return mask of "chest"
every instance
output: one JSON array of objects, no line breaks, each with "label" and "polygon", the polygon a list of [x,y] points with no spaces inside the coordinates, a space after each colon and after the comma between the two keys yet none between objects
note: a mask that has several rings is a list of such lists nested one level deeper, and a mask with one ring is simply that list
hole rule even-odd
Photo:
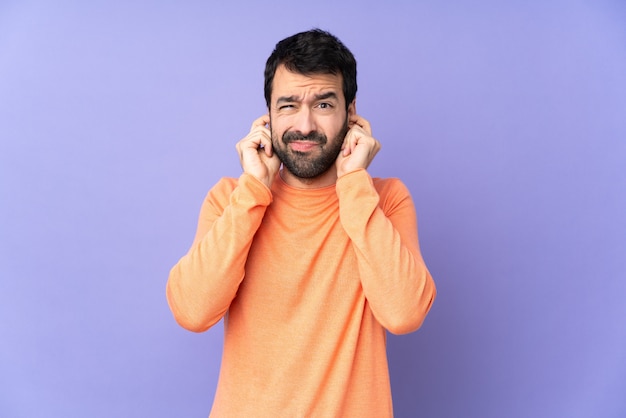
[{"label": "chest", "polygon": [[289,204],[283,205],[279,199],[268,208],[261,226],[254,237],[246,266],[245,277],[240,288],[240,296],[265,304],[271,300],[280,300],[283,307],[296,307],[305,304],[313,304],[322,309],[334,300],[351,299],[355,293],[360,292],[360,283],[356,258],[351,242],[341,225],[338,203],[334,200],[311,206]]}]

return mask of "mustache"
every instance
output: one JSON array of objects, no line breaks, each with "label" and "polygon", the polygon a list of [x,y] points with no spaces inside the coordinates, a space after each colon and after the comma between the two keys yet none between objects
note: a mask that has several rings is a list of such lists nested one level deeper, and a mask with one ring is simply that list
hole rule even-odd
[{"label": "mustache", "polygon": [[313,131],[306,135],[304,135],[298,132],[293,132],[285,132],[282,137],[283,142],[287,144],[291,142],[298,141],[309,141],[314,142],[320,144],[325,144],[327,141],[327,137],[323,134],[316,131]]}]

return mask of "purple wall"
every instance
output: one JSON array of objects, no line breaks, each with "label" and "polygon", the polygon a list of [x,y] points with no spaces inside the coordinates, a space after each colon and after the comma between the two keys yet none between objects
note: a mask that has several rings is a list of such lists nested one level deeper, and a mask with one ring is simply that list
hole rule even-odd
[{"label": "purple wall", "polygon": [[0,3],[0,417],[203,417],[209,413],[221,354],[221,325],[199,336],[178,328],[170,314],[163,294],[168,270],[191,244],[200,203],[209,187],[224,175],[237,176],[241,170],[233,145],[246,134],[253,119],[264,112],[261,70],[276,40],[316,25],[334,32],[353,50],[359,62],[358,112],[370,120],[383,148],[371,168],[373,175],[401,177],[413,192],[419,215],[422,250],[439,288],[439,296],[421,331],[407,336],[389,336],[389,355],[397,417],[441,418],[618,417],[626,415],[626,7],[623,1],[463,2],[285,2],[212,6],[210,2],[6,1]]}]

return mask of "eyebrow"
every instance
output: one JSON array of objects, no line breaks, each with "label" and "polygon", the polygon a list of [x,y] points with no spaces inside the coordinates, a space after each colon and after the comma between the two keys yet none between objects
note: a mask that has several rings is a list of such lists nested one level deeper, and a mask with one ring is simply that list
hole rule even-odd
[{"label": "eyebrow", "polygon": [[[302,100],[297,96],[293,95],[291,96],[282,96],[277,99],[276,104],[300,102]],[[337,94],[332,91],[330,92],[323,93],[314,96],[314,101],[325,100],[331,98],[337,100],[338,98]]]}]

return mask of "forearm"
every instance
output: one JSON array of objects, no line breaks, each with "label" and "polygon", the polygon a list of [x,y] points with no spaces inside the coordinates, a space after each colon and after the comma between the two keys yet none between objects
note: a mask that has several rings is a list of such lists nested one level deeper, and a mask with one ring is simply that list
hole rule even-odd
[{"label": "forearm", "polygon": [[214,196],[214,202],[209,195],[202,208],[196,238],[188,253],[172,268],[167,285],[167,300],[178,323],[185,328],[197,332],[204,331],[219,321],[228,309],[244,276],[246,259],[254,236],[262,220],[266,208],[271,201],[271,193],[264,185],[247,175],[243,175],[222,208],[219,204],[220,196]]},{"label": "forearm", "polygon": [[[342,224],[352,242],[357,257],[362,287],[374,315],[381,324],[391,332],[398,334],[410,332],[419,328],[430,308],[436,294],[434,283],[420,253],[417,235],[417,227],[414,206],[407,191],[381,205],[379,196],[369,176],[364,169],[347,175],[339,179],[337,189],[340,202],[340,216]],[[386,206],[387,215],[380,207]]]}]

